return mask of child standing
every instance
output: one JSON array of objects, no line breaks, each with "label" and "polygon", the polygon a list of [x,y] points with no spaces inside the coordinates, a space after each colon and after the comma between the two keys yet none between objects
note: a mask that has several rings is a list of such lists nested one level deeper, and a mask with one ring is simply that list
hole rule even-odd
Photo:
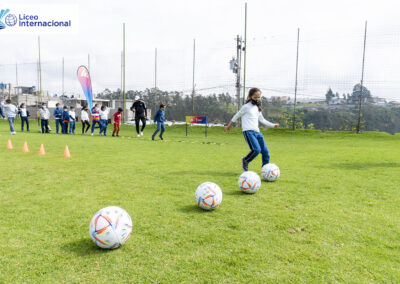
[{"label": "child standing", "polygon": [[108,118],[109,110],[106,106],[102,106],[100,112],[100,134],[98,135],[102,135],[106,136],[108,122]]},{"label": "child standing", "polygon": [[41,122],[41,130],[42,134],[47,133],[49,133],[49,128],[48,121],[50,117],[50,113],[45,103],[42,103],[42,106],[40,110],[39,111]]},{"label": "child standing", "polygon": [[242,107],[238,113],[236,113],[232,119],[226,127],[225,126],[226,131],[229,131],[233,123],[239,118],[241,118],[242,124],[242,128],[244,137],[251,151],[242,159],[242,167],[244,171],[248,171],[248,166],[251,161],[260,153],[262,154],[262,166],[269,163],[270,157],[268,148],[264,140],[263,136],[260,132],[258,126],[259,122],[267,127],[271,127],[278,128],[280,124],[274,124],[268,121],[263,118],[260,97],[261,99],[261,91],[257,88],[251,88],[249,92],[246,102]]},{"label": "child standing", "polygon": [[157,128],[153,134],[152,137],[152,139],[153,141],[157,133],[161,130],[161,132],[159,136],[162,141],[163,139],[163,137],[162,136],[165,130],[165,124],[164,126],[165,116],[165,108],[166,108],[165,104],[160,104],[160,107],[155,116],[154,121],[155,122],[157,122]]},{"label": "child standing", "polygon": [[68,110],[68,108],[69,107],[65,106],[64,105],[62,115],[63,129],[62,134],[68,134],[68,125],[70,118]]},{"label": "child standing", "polygon": [[70,125],[69,130],[69,134],[75,134],[75,132],[76,116],[75,111],[73,106],[70,107],[69,116],[69,121]]},{"label": "child standing", "polygon": [[96,103],[95,105],[92,109],[91,112],[92,118],[92,122],[91,135],[92,137],[94,132],[95,126],[97,123],[99,128],[100,126],[100,117],[99,112],[100,112],[98,103],[97,105]]},{"label": "child standing", "polygon": [[[18,110],[16,106],[12,104],[10,99],[5,100],[7,101],[1,103],[1,106],[5,108],[4,109],[8,122],[9,122],[10,132],[11,135],[15,135],[16,133],[14,127],[14,121],[16,116],[18,112]],[[6,119],[5,117],[4,119]]]},{"label": "child standing", "polygon": [[[81,111],[81,115],[82,129],[82,135],[86,134],[89,128],[90,128],[89,117],[88,110],[88,106],[84,106]],[[85,129],[85,125],[87,126],[86,131]]]},{"label": "child standing", "polygon": [[29,132],[29,121],[28,117],[30,116],[29,112],[26,108],[25,102],[20,105],[20,109],[19,111],[21,119],[21,132],[25,131],[24,130],[24,124],[26,123],[27,132]]},{"label": "child standing", "polygon": [[118,136],[119,138],[119,133],[120,129],[121,121],[123,110],[122,108],[118,108],[118,111],[113,115],[114,123],[114,128],[112,136],[114,137],[116,133],[117,138]]},{"label": "child standing", "polygon": [[56,132],[58,135],[59,131],[59,127],[61,126],[61,133],[63,129],[62,120],[62,111],[61,107],[59,103],[56,104],[56,108],[53,113],[53,114],[55,118],[56,128]]}]

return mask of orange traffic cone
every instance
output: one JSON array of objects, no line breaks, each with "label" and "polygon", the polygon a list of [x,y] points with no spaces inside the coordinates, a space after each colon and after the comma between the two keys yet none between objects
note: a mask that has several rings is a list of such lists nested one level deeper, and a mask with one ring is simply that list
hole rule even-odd
[{"label": "orange traffic cone", "polygon": [[38,154],[41,155],[45,155],[46,154],[44,146],[44,144],[41,144],[40,149]]},{"label": "orange traffic cone", "polygon": [[13,149],[13,146],[11,140],[9,139],[7,144],[6,149],[10,149],[9,150]]},{"label": "orange traffic cone", "polygon": [[29,150],[27,142],[25,140],[22,150],[22,152],[29,152]]},{"label": "orange traffic cone", "polygon": [[65,147],[64,156],[64,158],[71,158],[70,152],[67,144]]}]

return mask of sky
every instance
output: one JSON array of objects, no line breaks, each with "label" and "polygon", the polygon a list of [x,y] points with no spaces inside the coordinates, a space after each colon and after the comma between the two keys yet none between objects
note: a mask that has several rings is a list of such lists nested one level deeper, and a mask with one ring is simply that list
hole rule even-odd
[{"label": "sky", "polygon": [[[41,13],[66,13],[63,5],[73,6],[74,22],[74,33],[44,33],[34,30],[29,33],[0,33],[0,81],[17,85],[37,86],[38,35],[41,40],[42,88],[52,94],[60,94],[62,90],[62,58],[64,58],[64,78],[66,95],[83,94],[75,74],[79,65],[88,65],[88,54],[94,93],[98,93],[107,88],[114,90],[121,87],[122,24],[126,24],[126,89],[142,90],[155,86],[155,48],[157,48],[157,87],[163,90],[192,92],[193,40],[196,39],[195,70],[195,82],[197,93],[206,95],[211,93],[228,92],[235,95],[235,76],[229,68],[229,61],[236,53],[235,35],[244,36],[244,6],[248,2],[247,32],[246,87],[261,87],[264,96],[293,96],[295,83],[297,29],[300,29],[298,80],[298,93],[300,97],[312,99],[323,98],[329,87],[340,94],[351,93],[353,86],[361,81],[364,24],[368,20],[364,82],[372,95],[400,101],[400,6],[397,1],[342,1],[314,1],[213,0],[201,0],[94,1],[24,1],[14,0],[9,6],[27,7],[36,6]],[[6,2],[0,9],[8,7]]]}]

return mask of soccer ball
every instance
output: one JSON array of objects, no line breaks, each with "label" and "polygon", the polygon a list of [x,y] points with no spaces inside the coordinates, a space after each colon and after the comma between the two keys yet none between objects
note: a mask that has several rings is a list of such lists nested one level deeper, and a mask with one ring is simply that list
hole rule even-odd
[{"label": "soccer ball", "polygon": [[264,165],[261,170],[261,176],[267,181],[271,182],[275,181],[279,178],[280,174],[280,170],[278,166],[274,164],[270,163],[265,165]]},{"label": "soccer ball", "polygon": [[132,223],[131,219],[129,215],[126,211],[121,208],[115,206],[111,206],[102,209],[97,212],[93,217],[90,223],[89,229],[89,233],[94,242],[101,248],[106,249],[115,249],[123,245],[127,240],[130,236],[132,231]]},{"label": "soccer ball", "polygon": [[220,188],[217,184],[210,182],[205,182],[198,186],[198,187],[195,193],[195,197],[197,205],[203,209],[208,210],[213,210],[216,208],[221,204],[222,200],[222,192]]},{"label": "soccer ball", "polygon": [[238,180],[239,187],[243,192],[251,194],[257,192],[261,185],[261,180],[257,173],[256,173],[252,171],[244,171],[240,176]]}]

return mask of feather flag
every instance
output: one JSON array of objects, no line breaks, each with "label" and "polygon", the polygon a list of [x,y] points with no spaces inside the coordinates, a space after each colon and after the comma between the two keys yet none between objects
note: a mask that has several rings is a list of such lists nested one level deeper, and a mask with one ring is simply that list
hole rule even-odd
[{"label": "feather flag", "polygon": [[84,66],[80,66],[77,71],[77,76],[79,81],[81,85],[87,101],[90,110],[93,106],[92,95],[92,86],[90,76],[88,69]]}]

